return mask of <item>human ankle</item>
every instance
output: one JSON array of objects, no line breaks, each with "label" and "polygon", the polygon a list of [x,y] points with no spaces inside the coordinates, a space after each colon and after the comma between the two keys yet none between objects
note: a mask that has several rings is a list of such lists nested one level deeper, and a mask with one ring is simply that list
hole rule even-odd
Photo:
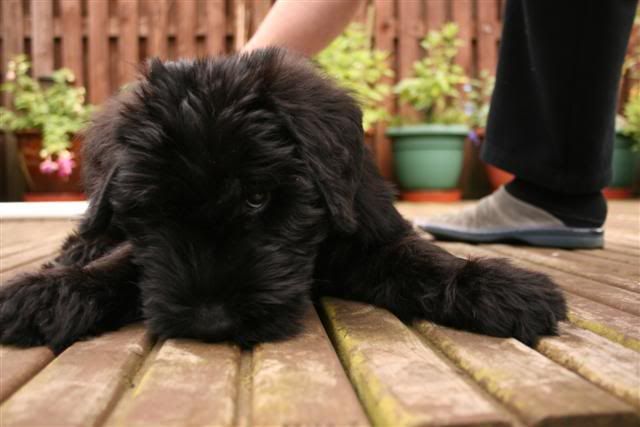
[{"label": "human ankle", "polygon": [[602,192],[597,192],[585,194],[567,194],[551,190],[523,180],[517,177],[504,186],[508,193],[521,200],[544,210],[561,220],[568,227],[597,228],[603,226],[607,213],[607,204]]}]

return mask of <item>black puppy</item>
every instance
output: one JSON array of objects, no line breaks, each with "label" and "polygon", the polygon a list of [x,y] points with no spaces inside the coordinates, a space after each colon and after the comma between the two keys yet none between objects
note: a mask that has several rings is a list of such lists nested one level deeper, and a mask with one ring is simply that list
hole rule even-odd
[{"label": "black puppy", "polygon": [[154,336],[234,341],[244,346],[289,337],[301,328],[299,321],[314,295],[331,295],[363,301],[385,307],[407,322],[419,317],[458,328],[498,336],[512,336],[530,345],[542,334],[554,334],[557,322],[567,316],[563,296],[547,276],[514,267],[502,259],[466,260],[455,257],[420,238],[394,208],[392,191],[380,176],[363,143],[361,112],[352,98],[316,72],[306,60],[276,48],[225,58],[165,63],[152,60],[142,81],[104,106],[86,135],[84,175],[91,204],[76,233],[68,238],[56,260],[35,273],[19,276],[0,290],[0,342],[27,346],[46,344],[59,351],[79,339],[143,318]]}]

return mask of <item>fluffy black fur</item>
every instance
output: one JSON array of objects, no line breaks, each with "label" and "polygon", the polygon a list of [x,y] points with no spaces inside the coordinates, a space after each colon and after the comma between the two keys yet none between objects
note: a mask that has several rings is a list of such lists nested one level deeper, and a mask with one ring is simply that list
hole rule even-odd
[{"label": "fluffy black fur", "polygon": [[58,258],[36,273],[19,276],[0,290],[0,343],[49,346],[59,351],[77,340],[142,318],[157,337],[191,337],[206,340],[232,340],[244,346],[289,337],[300,329],[299,321],[314,295],[332,295],[359,300],[385,307],[406,321],[423,318],[454,327],[497,336],[511,336],[532,345],[541,334],[554,334],[557,322],[567,316],[563,296],[547,276],[514,267],[503,259],[469,260],[459,259],[420,238],[394,208],[392,190],[382,179],[363,143],[360,110],[351,97],[315,71],[307,61],[280,49],[267,49],[248,54],[223,58],[149,64],[142,81],[104,106],[87,135],[84,154],[86,186],[91,197],[90,209],[77,230],[65,243]]}]

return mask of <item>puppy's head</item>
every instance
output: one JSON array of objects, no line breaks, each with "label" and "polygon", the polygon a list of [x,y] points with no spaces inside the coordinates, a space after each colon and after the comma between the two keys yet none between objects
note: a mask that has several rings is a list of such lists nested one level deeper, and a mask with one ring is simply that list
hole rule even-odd
[{"label": "puppy's head", "polygon": [[363,160],[361,113],[354,100],[316,72],[307,61],[279,49],[267,49],[244,55],[226,58],[164,63],[152,60],[143,80],[99,116],[88,138],[86,151],[88,184],[94,196],[87,228],[121,227],[136,246],[136,261],[142,268],[143,310],[151,331],[160,336],[184,336],[210,340],[230,339],[246,345],[285,337],[298,330],[298,321],[308,305],[317,249],[330,233],[352,234],[357,226],[354,199]]}]

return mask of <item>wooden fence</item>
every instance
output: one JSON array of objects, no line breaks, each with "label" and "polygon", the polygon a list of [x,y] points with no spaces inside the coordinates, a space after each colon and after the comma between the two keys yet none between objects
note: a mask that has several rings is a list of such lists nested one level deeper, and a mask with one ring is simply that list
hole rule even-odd
[{"label": "wooden fence", "polygon": [[[78,83],[86,86],[90,103],[99,103],[121,86],[134,78],[138,64],[148,56],[159,56],[168,59],[233,52],[242,46],[255,30],[270,8],[270,0],[1,0],[0,71],[3,75],[7,59],[18,53],[25,52],[31,57],[35,76],[47,75],[55,68],[68,67],[76,74]],[[420,40],[428,30],[441,26],[445,21],[453,20],[459,23],[464,44],[458,59],[468,71],[495,68],[500,31],[501,0],[370,0],[369,5],[363,5],[356,19],[366,21],[368,7],[374,7],[374,46],[393,52],[391,60],[398,79],[411,74],[413,62],[421,56]],[[370,140],[381,169],[386,176],[392,177],[389,141],[384,136],[383,126],[379,126]],[[390,111],[396,111],[395,100],[387,100]]]},{"label": "wooden fence", "polygon": [[[0,72],[3,77],[7,59],[18,53],[27,53],[33,61],[33,71],[36,76],[48,75],[53,69],[65,66],[76,73],[78,84],[86,85],[90,102],[99,103],[134,77],[139,63],[149,56],[157,56],[168,59],[233,52],[242,46],[256,29],[270,8],[272,0],[0,0]],[[501,29],[501,15],[503,0],[371,0],[359,10],[356,20],[365,21],[373,8],[374,46],[392,52],[390,59],[398,80],[411,74],[413,62],[423,54],[419,42],[428,30],[440,27],[446,20],[459,23],[464,44],[458,57],[459,63],[472,75],[483,69],[495,70]],[[390,143],[384,136],[384,125],[379,125],[369,139],[381,170],[388,177],[392,176]],[[386,105],[393,112],[397,112],[396,100],[389,98]]]}]

